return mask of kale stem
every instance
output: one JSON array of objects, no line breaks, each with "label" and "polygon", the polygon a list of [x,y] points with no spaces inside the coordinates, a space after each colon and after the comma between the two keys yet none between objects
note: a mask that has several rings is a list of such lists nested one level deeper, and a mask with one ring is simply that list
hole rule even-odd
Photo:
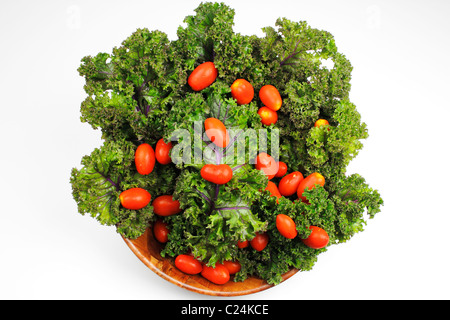
[{"label": "kale stem", "polygon": [[97,199],[98,200],[108,196],[112,194],[112,191],[109,192],[101,196],[98,196]]},{"label": "kale stem", "polygon": [[223,122],[225,123],[225,122],[228,118],[228,113],[231,105],[228,105],[224,116]]},{"label": "kale stem", "polygon": [[118,192],[120,189],[118,183],[116,183],[113,181],[108,177],[101,173],[102,172],[97,171],[101,176],[115,187]]},{"label": "kale stem", "polygon": [[224,157],[225,157],[227,152],[229,149],[229,148],[233,146],[237,139],[244,131],[243,128],[240,132],[235,135],[233,139],[222,152],[222,154],[220,156],[220,160]]},{"label": "kale stem", "polygon": [[218,111],[217,118],[220,119],[220,114],[222,102],[220,101],[219,100]]},{"label": "kale stem", "polygon": [[250,210],[250,208],[245,206],[243,207],[228,207],[216,208],[214,209],[218,211],[225,210]]},{"label": "kale stem", "polygon": [[242,164],[232,168],[232,171],[234,171],[247,164],[245,163],[243,164]]},{"label": "kale stem", "polygon": [[210,205],[214,205],[213,204],[212,200],[203,193],[198,190],[199,189],[194,188],[197,193],[201,195],[200,196],[204,198]]},{"label": "kale stem", "polygon": [[285,62],[292,58],[296,55],[300,53],[300,51],[297,51],[297,49],[301,41],[301,38],[297,43],[293,51],[293,53],[288,56],[280,62],[280,66],[287,65],[293,65],[293,63],[287,63]]},{"label": "kale stem", "polygon": [[110,72],[102,71],[98,71],[98,74],[109,76],[114,76],[115,74]]},{"label": "kale stem", "polygon": [[216,184],[215,195],[214,200],[214,204],[215,202],[218,198],[219,191],[220,189],[220,185],[218,184]]}]

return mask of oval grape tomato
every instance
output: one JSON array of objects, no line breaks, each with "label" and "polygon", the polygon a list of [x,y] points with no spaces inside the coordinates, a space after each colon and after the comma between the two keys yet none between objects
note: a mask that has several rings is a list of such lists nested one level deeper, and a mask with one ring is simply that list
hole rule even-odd
[{"label": "oval grape tomato", "polygon": [[247,80],[243,79],[236,79],[231,86],[231,93],[232,97],[236,100],[239,105],[242,105],[247,104],[251,102],[254,96],[254,89],[253,87]]},{"label": "oval grape tomato", "polygon": [[192,256],[191,255],[181,254],[176,257],[175,262],[175,266],[181,271],[187,274],[189,274],[193,275],[202,272],[203,266],[201,262],[196,259]]},{"label": "oval grape tomato", "polygon": [[170,155],[170,152],[172,148],[172,142],[170,142],[166,144],[164,141],[164,139],[160,139],[157,143],[155,149],[155,156],[157,161],[161,164],[166,165],[172,162]]},{"label": "oval grape tomato", "polygon": [[149,204],[151,200],[151,196],[149,192],[144,189],[140,188],[132,188],[122,192],[119,197],[121,203],[124,208],[132,210],[138,210],[143,208]]},{"label": "oval grape tomato", "polygon": [[282,100],[279,91],[272,85],[265,85],[260,89],[259,94],[260,99],[263,104],[264,105],[274,111],[278,111],[281,107],[282,103]]},{"label": "oval grape tomato", "polygon": [[233,172],[229,165],[225,164],[216,165],[214,164],[207,164],[202,167],[200,174],[201,173],[202,178],[210,182],[221,185],[227,183],[231,180],[233,176]]},{"label": "oval grape tomato", "polygon": [[178,200],[174,200],[172,196],[173,195],[163,195],[154,199],[152,203],[154,213],[160,216],[170,216],[178,213],[182,211],[180,207],[180,203]]},{"label": "oval grape tomato", "polygon": [[135,152],[135,162],[136,168],[139,173],[143,175],[147,175],[151,173],[153,171],[155,164],[155,153],[153,149],[149,144],[145,143],[144,143],[140,145],[139,145]]},{"label": "oval grape tomato", "polygon": [[195,91],[200,91],[204,89],[210,85],[217,79],[218,71],[215,66],[213,62],[204,62],[195,68],[188,78],[188,83],[191,88]]}]

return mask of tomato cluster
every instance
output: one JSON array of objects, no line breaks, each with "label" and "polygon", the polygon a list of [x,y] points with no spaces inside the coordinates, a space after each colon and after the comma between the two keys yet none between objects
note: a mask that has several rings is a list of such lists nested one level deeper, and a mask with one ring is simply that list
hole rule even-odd
[{"label": "tomato cluster", "polygon": [[[170,141],[167,145],[162,138],[157,143],[155,149],[150,145],[146,143],[143,143],[138,146],[135,152],[135,166],[139,174],[144,175],[149,175],[154,169],[156,161],[161,164],[165,165],[171,163],[170,152],[172,145]],[[138,210],[147,206],[151,200],[151,196],[149,192],[141,188],[132,188],[122,192],[119,197],[122,206],[127,209],[134,210]]]},{"label": "tomato cluster", "polygon": [[[172,142],[166,144],[162,138],[156,144],[155,148],[146,143],[139,144],[135,152],[135,166],[139,174],[144,175],[148,175],[153,172],[156,163],[163,165],[171,164],[170,152],[172,148]],[[119,198],[122,206],[127,209],[134,210],[139,210],[147,206],[151,201],[151,195],[147,190],[140,188],[132,188],[121,192]],[[173,199],[172,195],[161,195],[153,200],[152,204],[154,213],[160,217],[169,216],[181,212],[179,201]],[[168,241],[169,228],[167,224],[161,220],[157,220],[153,226],[154,237],[160,242],[164,243]]]},{"label": "tomato cluster", "polygon": [[[281,107],[282,103],[282,99],[280,94],[278,90],[272,85],[265,85],[260,88],[259,92],[259,96],[260,100],[263,105],[258,109],[258,114],[261,118],[261,121],[264,125],[269,126],[276,123],[278,120],[278,116],[277,112]],[[254,88],[247,80],[243,79],[237,79],[231,86],[231,94],[238,104],[242,105],[250,103],[254,97]]]},{"label": "tomato cluster", "polygon": [[[289,197],[296,194],[300,200],[307,203],[307,199],[303,195],[304,190],[310,190],[318,185],[324,186],[325,180],[323,176],[316,172],[306,177],[299,171],[294,171],[288,174],[288,168],[285,162],[276,160],[267,153],[259,153],[255,160],[255,168],[263,171],[269,180],[266,189],[278,200],[283,197]],[[194,275],[199,274],[215,284],[224,284],[230,280],[230,276],[236,273],[242,268],[238,261],[225,261],[214,266],[208,266],[190,254],[179,254],[175,260],[175,266],[181,271],[187,274]],[[141,174],[148,174],[152,171],[156,160],[163,165],[171,162],[169,155],[171,144],[165,144],[163,140],[159,140],[155,153],[150,145],[140,146],[136,153],[136,166]],[[262,124],[268,126],[277,122],[278,118],[277,111],[282,107],[282,97],[274,85],[264,85],[259,91],[259,97],[262,104],[258,111]],[[194,69],[188,79],[189,86],[195,91],[200,91],[208,87],[216,80],[218,72],[213,62],[205,62]],[[217,164],[207,164],[202,167],[200,173],[203,179],[218,185],[227,184],[233,178],[233,171],[228,164]],[[212,143],[221,148],[226,148],[230,142],[230,137],[226,127],[219,119],[209,118],[204,121],[205,133]],[[250,103],[254,97],[254,88],[246,79],[236,79],[231,86],[231,94],[239,106]],[[154,213],[162,217],[172,215],[181,212],[180,203],[170,195],[163,195],[153,200]],[[278,214],[275,221],[276,227],[280,234],[288,239],[295,239],[298,234],[295,222],[292,218],[284,214]],[[311,234],[305,239],[300,239],[310,248],[319,249],[328,245],[329,237],[325,230],[317,226],[310,226]],[[238,241],[236,246],[241,249],[250,247],[257,251],[263,251],[269,243],[269,235],[265,232],[257,233],[252,240]],[[162,220],[157,220],[153,226],[154,235],[159,242],[164,243],[168,241],[169,228]],[[147,205],[150,201],[149,197],[144,194],[143,190],[138,196],[142,198],[140,205]],[[316,127],[329,125],[328,120],[320,119],[315,123]],[[278,186],[271,179],[280,178]]]},{"label": "tomato cluster", "polygon": [[[277,198],[277,204],[282,196],[289,197],[296,194],[301,201],[308,203],[308,200],[303,195],[303,191],[314,189],[317,185],[324,186],[325,182],[324,178],[320,173],[314,172],[305,178],[301,172],[295,171],[287,174],[287,165],[283,162],[277,162],[269,155],[262,153],[257,156],[255,167],[265,173],[269,179],[268,184],[265,190],[269,191],[271,195]],[[278,214],[276,220],[276,226],[281,235],[289,239],[294,239],[297,235],[297,231],[295,223],[291,217],[283,214]],[[328,233],[323,229],[314,225],[310,236],[306,239],[301,239],[306,245],[315,249],[319,249],[325,247],[329,241]],[[270,180],[274,177],[281,178],[277,186],[275,182]],[[276,171],[272,167],[275,162]]]},{"label": "tomato cluster", "polygon": [[200,274],[205,278],[213,283],[221,285],[226,283],[230,280],[230,276],[240,271],[241,267],[240,263],[236,261],[225,261],[222,263],[216,263],[214,267],[206,265],[206,264],[200,261],[193,256],[189,254],[179,254],[175,259],[175,266],[181,271],[187,274],[193,275]]}]

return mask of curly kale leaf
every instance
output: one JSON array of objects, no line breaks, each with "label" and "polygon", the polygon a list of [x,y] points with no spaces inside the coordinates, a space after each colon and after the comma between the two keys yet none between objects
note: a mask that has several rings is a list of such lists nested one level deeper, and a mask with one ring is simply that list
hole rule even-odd
[{"label": "curly kale leaf", "polygon": [[88,122],[94,129],[101,128],[103,134],[103,138],[107,137],[115,140],[122,139],[137,140],[136,135],[131,125],[132,121],[139,121],[139,114],[135,110],[137,106],[136,102],[132,99],[132,95],[117,94],[117,93],[113,91],[111,92],[100,92],[93,96],[89,96],[82,102],[81,109],[81,120],[84,122]]},{"label": "curly kale leaf", "polygon": [[221,3],[201,3],[195,10],[196,14],[188,16],[183,21],[188,25],[184,28],[180,26],[177,31],[178,39],[174,43],[179,54],[183,57],[185,68],[188,70],[192,70],[199,64],[206,61],[214,61],[215,55],[215,47],[222,40],[234,35],[232,27],[234,23],[234,11],[227,6]]},{"label": "curly kale leaf", "polygon": [[381,207],[384,203],[378,191],[372,188],[366,183],[365,179],[358,174],[353,174],[347,177],[342,177],[339,182],[336,188],[336,193],[330,198],[334,201],[337,212],[336,219],[336,234],[337,238],[340,242],[344,242],[350,239],[357,232],[363,231],[368,219],[374,218],[375,214],[381,211]]},{"label": "curly kale leaf", "polygon": [[100,148],[95,149],[90,155],[83,158],[81,163],[83,167],[79,170],[75,168],[72,171],[71,180],[73,196],[78,204],[78,209],[81,214],[89,214],[103,224],[108,225],[115,225],[120,222],[122,213],[121,212],[119,196],[121,190],[120,183],[134,159],[133,145],[126,142],[121,144],[113,142],[107,142]]},{"label": "curly kale leaf", "polygon": [[[235,276],[235,281],[243,281],[250,275],[257,275],[265,279],[270,283],[276,284],[282,281],[282,275],[293,267],[304,271],[311,270],[317,261],[318,255],[327,250],[330,245],[347,241],[354,235],[363,230],[367,220],[365,213],[371,219],[379,211],[383,202],[378,191],[370,188],[361,176],[354,174],[348,177],[341,176],[336,193],[327,191],[324,187],[319,187],[303,192],[309,203],[298,201],[293,202],[285,197],[277,200],[267,192],[263,194],[260,200],[252,208],[253,212],[268,222],[267,230],[270,240],[266,248],[260,252],[252,250],[240,250],[237,255],[242,266],[241,271]],[[301,240],[308,237],[311,232],[308,228],[312,225],[321,227],[328,233],[330,240],[327,247],[320,249],[313,249],[306,246]],[[278,214],[287,214],[294,220],[299,235],[293,239],[287,239],[278,232],[275,221]]]},{"label": "curly kale leaf", "polygon": [[[325,229],[330,235],[330,244],[334,243],[334,219],[335,211],[333,202],[329,198],[329,194],[324,188],[320,187],[310,191],[306,191],[305,194],[308,198],[310,205],[299,201],[294,202],[284,197],[277,200],[275,197],[271,197],[268,191],[264,193],[257,204],[251,208],[262,219],[268,222],[267,231],[270,240],[266,248],[260,252],[252,250],[243,250],[239,252],[242,269],[236,276],[236,281],[241,281],[251,274],[255,274],[265,279],[270,283],[277,284],[282,280],[282,275],[293,267],[305,271],[311,269],[317,260],[317,256],[322,252],[326,251],[326,248],[318,250],[307,247],[300,239],[305,238],[310,234],[309,226],[314,225],[319,226]],[[293,239],[288,239],[282,236],[277,229],[275,221],[278,214],[285,214],[289,216],[294,220],[299,235]]]},{"label": "curly kale leaf", "polygon": [[[231,96],[229,86],[218,80],[200,93],[187,93],[184,99],[176,101],[169,115],[165,120],[166,132],[165,140],[174,142],[174,147],[172,151],[172,158],[179,168],[192,166],[200,170],[205,163],[226,163],[233,167],[249,162],[249,153],[244,153],[258,137],[255,133],[257,129],[262,128],[255,101],[241,108]],[[204,121],[211,117],[219,119],[224,123],[230,135],[230,144],[225,148],[217,147],[205,136]],[[255,128],[249,134],[245,134],[247,128]]]},{"label": "curly kale leaf", "polygon": [[94,57],[84,57],[79,69],[80,75],[86,79],[85,91],[88,95],[81,108],[82,120],[91,124],[94,129],[102,128],[104,138],[124,138],[130,140],[141,140],[145,138],[150,142],[154,142],[162,136],[164,131],[164,118],[170,108],[174,98],[186,83],[186,73],[177,67],[177,62],[171,43],[165,34],[159,31],[150,31],[146,29],[138,29],[118,47],[114,48],[112,54],[101,53]]},{"label": "curly kale leaf", "polygon": [[271,61],[277,61],[278,65],[272,65],[273,71],[278,74],[277,85],[285,97],[283,107],[280,111],[281,118],[288,117],[290,121],[286,125],[295,127],[298,131],[310,128],[318,117],[330,117],[333,113],[339,100],[348,98],[352,66],[345,56],[338,52],[333,36],[328,32],[312,28],[305,21],[295,22],[285,19],[277,19],[276,25],[278,29],[271,27],[263,28],[267,36],[261,40],[261,48],[262,56]]},{"label": "curly kale leaf", "polygon": [[[166,218],[173,227],[170,232],[169,241],[163,250],[163,254],[173,256],[189,250],[196,256],[212,265],[218,262],[236,258],[236,244],[238,240],[250,240],[254,237],[256,232],[264,231],[268,224],[251,211],[251,204],[257,201],[260,194],[259,190],[263,189],[267,183],[267,179],[259,170],[255,170],[248,166],[244,166],[235,170],[236,172],[229,184],[220,186],[209,182],[202,179],[198,171],[194,169],[184,169],[177,180],[174,196],[180,201],[180,205],[184,212],[179,215]],[[182,219],[183,223],[178,220]]]},{"label": "curly kale leaf", "polygon": [[[223,186],[216,187],[217,198],[215,197],[213,212],[216,215],[210,217],[211,222],[210,226],[212,230],[215,230],[219,238],[227,238],[231,240],[235,243],[239,240],[241,241],[253,239],[257,232],[265,231],[267,225],[266,221],[261,219],[251,211],[251,205],[259,200],[261,194],[260,190],[264,190],[267,185],[267,177],[258,170],[252,169],[250,165],[244,165],[234,170],[233,177],[230,182]],[[228,233],[225,237],[224,231]]]},{"label": "curly kale leaf", "polygon": [[86,83],[84,87],[85,91],[89,94],[94,94],[101,91],[107,90],[110,86],[110,79],[112,79],[114,75],[113,67],[110,61],[110,54],[106,53],[100,53],[95,56],[87,56],[82,59],[82,63],[78,70],[80,75],[85,78]]},{"label": "curly kale leaf", "polygon": [[122,191],[133,188],[142,188],[150,192],[152,199],[160,195],[173,193],[175,180],[178,173],[173,165],[166,166],[163,171],[159,166],[149,175],[144,176],[137,173],[134,163],[135,145],[124,140],[115,141],[107,140],[102,147],[95,149],[90,155],[83,157],[81,169],[73,169],[70,181],[72,185],[73,196],[78,205],[78,210],[82,215],[89,214],[103,225],[116,226],[117,232],[128,238],[135,238],[143,234],[148,225],[154,218],[152,206],[149,205],[140,210],[129,210],[122,207],[120,203],[119,196]]},{"label": "curly kale leaf", "polygon": [[356,106],[347,100],[342,100],[337,106],[332,117],[333,121],[336,125],[331,128],[328,133],[323,127],[322,131],[326,132],[327,136],[326,137],[328,147],[331,153],[339,154],[340,153],[345,160],[345,164],[348,165],[349,161],[354,158],[363,147],[361,140],[366,139],[368,135],[366,124],[361,121],[361,116],[356,109]]},{"label": "curly kale leaf", "polygon": [[[277,20],[274,27],[263,28],[264,37],[242,35],[233,31],[235,12],[224,3],[200,3],[194,14],[187,17],[177,31],[178,39],[170,42],[164,32],[139,29],[109,54],[103,53],[83,58],[79,71],[86,81],[85,90],[88,96],[81,106],[81,120],[102,131],[105,144],[84,159],[82,169],[73,169],[71,179],[74,197],[82,214],[88,213],[105,225],[115,225],[119,233],[130,238],[139,237],[155,218],[151,205],[137,211],[123,209],[118,198],[121,191],[135,187],[145,188],[154,197],[171,193],[180,203],[183,213],[161,218],[170,225],[169,240],[161,251],[161,256],[172,257],[189,252],[209,265],[226,260],[238,260],[243,268],[233,279],[238,282],[253,274],[275,284],[282,280],[282,274],[292,268],[310,270],[326,247],[318,250],[307,247],[301,240],[310,234],[310,226],[315,225],[325,229],[330,237],[329,245],[349,240],[355,233],[362,231],[368,218],[373,218],[383,204],[380,194],[372,188],[357,174],[346,176],[346,167],[362,148],[362,140],[368,137],[367,128],[349,97],[352,66],[345,56],[338,51],[333,36],[328,32],[312,28],[305,21],[295,22],[282,18]],[[318,171],[325,177],[326,185],[304,192],[309,202],[296,201],[295,196],[276,198],[266,191],[267,177],[255,169],[252,162],[256,156],[252,148],[264,140],[258,129],[268,129],[267,147],[273,157],[286,163],[290,171],[298,170],[305,176]],[[146,176],[138,174],[133,164],[135,146],[144,141],[154,145],[160,138],[173,142],[172,164],[163,166],[157,164],[153,172]],[[276,124],[269,127],[262,125],[257,111],[262,105],[257,93],[264,84],[275,84],[284,101]],[[213,61],[218,71],[218,77],[212,85],[200,92],[194,92],[186,82],[193,69],[205,61]],[[210,117],[220,119],[230,132],[231,143],[225,148],[215,147],[204,134],[204,120]],[[223,186],[203,180],[199,172],[205,163],[228,163],[233,171],[233,179]],[[230,85],[238,78],[249,79],[255,90],[255,97],[249,105],[239,106],[231,96]],[[278,214],[288,214],[295,222],[299,237],[287,239],[278,232],[275,221]],[[251,240],[260,231],[268,232],[270,240],[265,250],[237,249],[237,240]],[[331,125],[317,128],[313,124],[320,118],[327,119]],[[280,130],[279,151],[274,151],[279,139],[272,135]],[[254,136],[246,129],[253,129]]]},{"label": "curly kale leaf", "polygon": [[187,71],[191,71],[202,62],[209,61],[213,61],[218,70],[218,79],[230,84],[235,80],[239,78],[244,78],[251,82],[256,89],[260,88],[264,83],[265,78],[272,72],[266,67],[267,61],[261,61],[258,49],[259,38],[255,36],[248,36],[237,33],[233,31],[234,19],[235,14],[234,10],[222,3],[207,3],[201,3],[195,11],[195,15],[187,16],[184,21],[187,27],[179,27],[178,32],[178,39],[174,42],[174,46],[180,55],[182,68]]},{"label": "curly kale leaf", "polygon": [[330,126],[316,127],[312,126],[307,130],[293,132],[287,135],[282,136],[280,143],[280,159],[288,164],[289,167],[296,168],[306,176],[314,172],[320,172],[327,179],[326,189],[333,191],[337,188],[337,184],[341,178],[346,173],[347,167],[351,160],[355,158],[363,146],[362,141],[368,137],[367,127],[365,123],[361,121],[361,116],[358,112],[353,104],[347,100],[343,100],[338,103],[330,120]]}]

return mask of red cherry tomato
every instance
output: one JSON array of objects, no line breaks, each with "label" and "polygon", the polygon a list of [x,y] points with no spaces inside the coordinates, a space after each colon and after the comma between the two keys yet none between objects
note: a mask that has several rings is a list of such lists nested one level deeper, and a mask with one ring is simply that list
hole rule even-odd
[{"label": "red cherry tomato", "polygon": [[237,103],[241,105],[247,104],[251,102],[254,96],[254,89],[253,87],[247,80],[243,79],[236,79],[231,86],[231,94],[234,99],[236,99]]},{"label": "red cherry tomato", "polygon": [[168,228],[168,224],[158,219],[153,225],[153,230],[154,236],[157,241],[161,243],[166,243],[168,240],[169,229]]},{"label": "red cherry tomato", "polygon": [[139,145],[135,153],[135,162],[136,168],[139,173],[143,175],[147,175],[151,173],[153,171],[155,163],[155,154],[153,149],[149,144],[145,143],[144,143],[140,145]]},{"label": "red cherry tomato", "polygon": [[228,183],[232,178],[233,174],[233,172],[229,165],[225,164],[216,165],[212,164],[207,164],[202,167],[200,174],[201,173],[202,178],[213,183],[221,185],[224,184]]},{"label": "red cherry tomato", "polygon": [[265,107],[261,107],[258,111],[259,116],[261,117],[261,121],[264,125],[268,126],[276,123],[278,119],[278,115],[277,112],[269,108],[264,106]]},{"label": "red cherry tomato", "polygon": [[275,176],[278,171],[278,164],[273,157],[272,157],[266,153],[263,152],[258,155],[255,162],[255,168],[259,170],[261,170],[267,175],[269,180],[270,180]]},{"label": "red cherry tomato", "polygon": [[180,203],[178,200],[174,200],[172,196],[170,195],[164,195],[157,197],[152,203],[154,213],[160,216],[170,216],[178,213],[182,211],[180,208]]},{"label": "red cherry tomato", "polygon": [[169,142],[167,145],[164,141],[164,139],[160,139],[157,143],[155,149],[155,156],[157,161],[161,164],[166,165],[172,162],[170,155],[170,153],[172,146],[172,142]]},{"label": "red cherry tomato", "polygon": [[248,247],[249,243],[249,241],[247,240],[243,241],[238,241],[237,245],[238,247],[238,248],[242,249]]},{"label": "red cherry tomato", "polygon": [[316,185],[324,186],[325,182],[325,178],[320,174],[316,172],[309,175],[309,176],[302,180],[298,186],[297,193],[298,197],[302,199],[302,201],[307,201],[307,200],[303,195],[304,190],[306,189],[310,190],[314,188],[315,188]]},{"label": "red cherry tomato", "polygon": [[250,246],[251,244],[252,248],[258,251],[262,251],[267,245],[269,240],[269,237],[267,233],[256,233],[256,235],[250,242]]},{"label": "red cherry tomato", "polygon": [[212,282],[220,285],[224,284],[230,280],[230,274],[228,270],[224,265],[218,263],[214,266],[216,267],[211,267],[204,265],[202,270],[201,273],[202,276]]},{"label": "red cherry tomato", "polygon": [[267,107],[275,111],[279,110],[282,104],[282,100],[279,91],[272,85],[265,85],[260,89],[259,94],[260,99],[263,104]]},{"label": "red cherry tomato", "polygon": [[268,184],[265,190],[267,190],[272,194],[270,195],[278,198],[281,198],[282,196],[279,191],[278,187],[277,186],[274,182],[270,181],[268,181]]},{"label": "red cherry tomato", "polygon": [[281,179],[279,183],[279,188],[278,186],[281,195],[286,196],[290,196],[296,193],[298,189],[299,185],[304,178],[301,172],[297,171],[295,171],[285,176]]},{"label": "red cherry tomato", "polygon": [[175,262],[175,266],[184,273],[193,275],[202,272],[203,267],[202,263],[194,258],[193,256],[189,255],[181,254],[176,257]]},{"label": "red cherry tomato", "polygon": [[241,264],[237,261],[224,261],[223,264],[228,270],[230,275],[234,274],[240,271],[241,267]]},{"label": "red cherry tomato", "polygon": [[326,125],[329,125],[329,122],[327,120],[323,119],[318,119],[315,123],[315,125],[313,126],[318,127]]},{"label": "red cherry tomato", "polygon": [[280,178],[284,176],[286,174],[288,169],[286,163],[279,161],[278,164],[278,170],[275,176],[275,177]]},{"label": "red cherry tomato", "polygon": [[209,139],[215,144],[220,147],[225,148],[228,144],[230,140],[230,138],[227,130],[224,124],[219,120],[215,118],[209,118],[205,120],[204,124],[205,128],[205,132]]},{"label": "red cherry tomato", "polygon": [[195,68],[188,78],[188,83],[191,88],[195,91],[200,91],[211,85],[216,79],[218,74],[218,71],[215,66],[213,62],[206,62],[201,64]]},{"label": "red cherry tomato", "polygon": [[289,239],[293,239],[297,236],[297,232],[295,223],[292,218],[284,214],[278,214],[276,218],[276,226],[281,235]]},{"label": "red cherry tomato", "polygon": [[143,208],[149,204],[151,200],[151,196],[149,192],[144,189],[140,188],[133,188],[122,192],[119,197],[121,203],[123,207],[132,210],[138,210]]},{"label": "red cherry tomato", "polygon": [[329,237],[326,231],[323,229],[319,227],[315,226],[310,226],[309,229],[312,230],[311,234],[306,239],[302,239],[302,242],[309,247],[315,249],[319,249],[323,248],[327,246],[329,241]]}]

